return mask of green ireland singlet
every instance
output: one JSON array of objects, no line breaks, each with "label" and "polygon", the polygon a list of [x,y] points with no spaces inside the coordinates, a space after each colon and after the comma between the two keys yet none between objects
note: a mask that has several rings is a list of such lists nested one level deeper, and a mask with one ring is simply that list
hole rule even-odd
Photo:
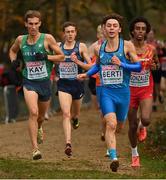
[{"label": "green ireland singlet", "polygon": [[41,33],[41,34],[39,38],[35,44],[31,45],[30,46],[27,42],[28,35],[24,35],[22,39],[21,45],[21,49],[20,47],[22,54],[24,63],[24,67],[22,71],[22,73],[23,77],[29,80],[38,81],[40,81],[50,79],[50,75],[52,70],[53,64],[53,62],[46,60],[48,59],[38,61],[38,60],[35,59],[35,54],[38,53],[42,53],[53,54],[53,52],[47,52],[44,46],[44,42],[45,34]]}]

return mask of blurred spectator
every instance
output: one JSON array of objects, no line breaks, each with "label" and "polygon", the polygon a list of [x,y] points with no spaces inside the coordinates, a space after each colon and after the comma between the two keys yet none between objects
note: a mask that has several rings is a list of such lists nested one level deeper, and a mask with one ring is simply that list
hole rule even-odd
[{"label": "blurred spectator", "polygon": [[8,64],[6,62],[5,64],[0,67],[2,67],[4,68],[0,68],[1,69],[0,72],[0,86],[5,87],[3,86],[10,85],[15,85],[16,87],[21,86],[22,80],[21,76],[21,72],[12,70]]},{"label": "blurred spectator", "polygon": [[160,89],[160,94],[159,99],[160,103],[164,103],[164,93],[166,89],[166,41],[165,39],[163,43],[160,42],[160,47],[159,45],[160,49],[159,58],[161,65],[161,74]]},{"label": "blurred spectator", "polygon": [[21,72],[20,71],[16,71],[12,69],[9,65],[10,64],[5,63],[0,66],[0,86],[3,87],[4,106],[5,108],[5,123],[7,123],[11,121],[14,122],[16,117],[17,117],[18,113],[18,96],[17,91],[21,89],[22,80],[21,76]]},{"label": "blurred spectator", "polygon": [[[152,70],[153,80],[154,80],[153,93],[153,111],[157,111],[157,98],[160,98],[160,86],[161,74],[161,70],[159,69],[155,69],[157,70]],[[147,38],[147,43],[148,43],[152,45],[156,48],[157,54],[159,53],[158,48],[158,43],[156,39],[155,38],[155,33],[156,33],[155,29],[150,29],[152,30],[148,33]]]}]

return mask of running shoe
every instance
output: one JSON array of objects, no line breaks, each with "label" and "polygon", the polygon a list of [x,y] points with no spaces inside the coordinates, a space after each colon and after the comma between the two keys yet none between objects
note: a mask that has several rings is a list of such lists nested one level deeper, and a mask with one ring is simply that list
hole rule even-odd
[{"label": "running shoe", "polygon": [[44,135],[42,127],[41,126],[38,130],[37,137],[37,142],[38,144],[42,144],[43,143]]},{"label": "running shoe", "polygon": [[39,149],[35,149],[34,151],[33,149],[32,156],[33,156],[33,160],[38,160],[42,158],[41,151],[40,153]]},{"label": "running shoe", "polygon": [[112,160],[110,166],[110,170],[111,168],[112,172],[117,172],[119,165],[119,161],[117,160]]},{"label": "running shoe", "polygon": [[72,155],[72,151],[71,144],[69,143],[67,143],[65,149],[65,154],[69,157],[73,156]]},{"label": "running shoe", "polygon": [[79,126],[79,122],[78,118],[72,118],[72,125],[74,129],[77,129]]},{"label": "running shoe", "polygon": [[138,134],[138,139],[141,143],[142,142],[146,139],[147,135],[147,131],[146,127],[142,127],[144,128],[140,128]]},{"label": "running shoe", "polygon": [[132,162],[131,167],[135,168],[140,167],[140,161],[139,156],[133,156],[132,158]]}]

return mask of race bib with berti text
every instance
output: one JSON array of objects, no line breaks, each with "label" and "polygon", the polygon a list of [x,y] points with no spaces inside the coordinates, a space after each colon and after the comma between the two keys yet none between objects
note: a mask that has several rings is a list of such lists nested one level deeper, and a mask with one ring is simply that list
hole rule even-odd
[{"label": "race bib with berti text", "polygon": [[123,70],[116,65],[104,65],[106,66],[102,66],[101,73],[104,86],[105,85],[120,84],[123,82]]}]

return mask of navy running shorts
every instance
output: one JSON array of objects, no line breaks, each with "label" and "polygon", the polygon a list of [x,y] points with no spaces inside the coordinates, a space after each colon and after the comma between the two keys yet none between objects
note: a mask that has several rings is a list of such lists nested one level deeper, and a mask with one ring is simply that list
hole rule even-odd
[{"label": "navy running shorts", "polygon": [[57,82],[57,87],[58,91],[67,92],[65,93],[71,94],[73,100],[77,100],[82,98],[84,94],[84,83],[82,81],[74,80],[63,79],[59,79]]},{"label": "navy running shorts", "polygon": [[50,80],[36,81],[29,80],[24,78],[23,81],[23,88],[24,86],[27,90],[31,91],[35,91],[38,95],[39,101],[48,101],[50,99],[51,95],[51,82]]}]

